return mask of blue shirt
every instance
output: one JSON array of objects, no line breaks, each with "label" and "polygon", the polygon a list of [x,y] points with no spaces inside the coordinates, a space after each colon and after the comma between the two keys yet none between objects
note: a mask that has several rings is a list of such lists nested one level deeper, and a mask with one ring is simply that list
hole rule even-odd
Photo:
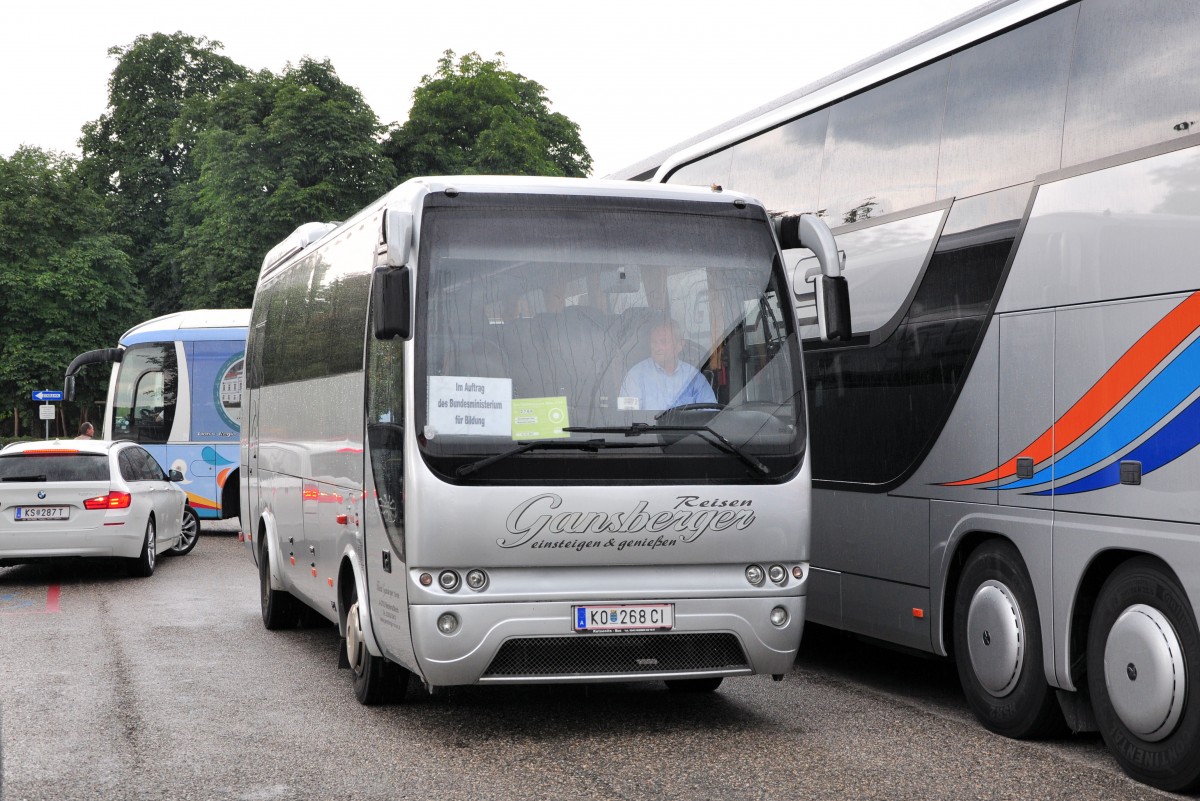
[{"label": "blue shirt", "polygon": [[690,403],[716,403],[716,397],[711,387],[696,368],[684,362],[677,362],[674,373],[668,374],[652,358],[647,358],[630,369],[620,388],[619,397],[637,397],[640,401],[640,410],[663,410]]}]

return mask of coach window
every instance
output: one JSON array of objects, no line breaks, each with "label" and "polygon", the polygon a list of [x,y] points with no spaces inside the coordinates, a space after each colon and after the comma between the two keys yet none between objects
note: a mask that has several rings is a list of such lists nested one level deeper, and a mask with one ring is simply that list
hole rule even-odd
[{"label": "coach window", "polygon": [[1133,4],[1125,0],[1089,0],[1081,6],[1067,98],[1062,166],[1066,167],[1196,132],[1200,115],[1200,72],[1194,68],[1200,61],[1200,40],[1194,35],[1197,4],[1178,0],[1142,0]]},{"label": "coach window", "polygon": [[748,193],[759,198],[770,211],[808,212],[817,210],[820,173],[829,117],[828,109],[824,109],[764,133],[733,147],[728,188]]},{"label": "coach window", "polygon": [[1078,6],[1073,6],[961,52],[952,58],[939,164],[937,197],[941,198],[969,196],[1031,180],[1039,174],[1058,169],[1069,63]]},{"label": "coach window", "polygon": [[155,443],[166,442],[173,422],[176,408],[178,379],[175,343],[169,342],[134,346],[127,350],[121,363],[114,403],[113,438]]},{"label": "coach window", "polygon": [[732,150],[724,150],[683,166],[671,174],[667,179],[667,183],[708,187],[715,184],[724,187],[729,185]]},{"label": "coach window", "polygon": [[838,104],[831,109],[821,183],[821,206],[825,209],[831,225],[849,224],[926,204],[935,199],[939,147],[949,62],[945,59]]}]

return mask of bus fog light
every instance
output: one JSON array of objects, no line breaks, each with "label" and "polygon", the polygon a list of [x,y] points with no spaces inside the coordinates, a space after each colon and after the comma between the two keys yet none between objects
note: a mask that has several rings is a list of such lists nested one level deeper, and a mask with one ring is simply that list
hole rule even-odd
[{"label": "bus fog light", "polygon": [[442,589],[448,592],[452,592],[459,588],[460,582],[459,576],[455,571],[449,570],[445,570],[440,573],[438,579],[439,584]]},{"label": "bus fog light", "polygon": [[460,625],[459,618],[453,613],[443,613],[438,619],[437,624],[438,630],[445,635],[450,635],[455,633],[458,629]]},{"label": "bus fog light", "polygon": [[771,624],[777,627],[781,628],[787,624],[789,620],[789,615],[787,610],[781,606],[777,606],[771,610],[769,617]]},{"label": "bus fog light", "polygon": [[487,576],[484,571],[477,569],[473,569],[466,574],[465,580],[468,587],[473,590],[481,590],[487,583]]},{"label": "bus fog light", "polygon": [[747,581],[753,585],[757,586],[762,584],[765,576],[763,568],[757,565],[751,565],[746,568],[745,574]]},{"label": "bus fog light", "polygon": [[775,565],[771,565],[768,570],[768,576],[773,583],[781,585],[787,580],[787,572],[783,566],[777,564]]}]

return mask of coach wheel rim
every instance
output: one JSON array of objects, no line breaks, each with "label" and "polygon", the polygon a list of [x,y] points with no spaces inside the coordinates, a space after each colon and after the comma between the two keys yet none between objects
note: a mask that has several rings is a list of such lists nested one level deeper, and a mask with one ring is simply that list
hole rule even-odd
[{"label": "coach wheel rim", "polygon": [[353,602],[348,611],[346,625],[346,652],[350,667],[353,672],[358,673],[362,672],[363,656],[363,645],[362,632],[359,617],[358,602]]},{"label": "coach wheel rim", "polygon": [[988,580],[979,586],[972,597],[968,611],[967,628],[967,643],[972,669],[979,683],[987,693],[996,698],[1004,697],[1013,691],[1019,680],[1023,664],[1026,640],[1024,623],[1019,604],[1010,589],[1000,581]]},{"label": "coach wheel rim", "polygon": [[1144,741],[1157,742],[1166,738],[1174,731],[1182,715],[1187,688],[1186,670],[1181,643],[1174,627],[1162,612],[1147,604],[1134,604],[1123,611],[1114,622],[1107,635],[1104,653],[1104,676],[1111,706],[1124,726]]}]

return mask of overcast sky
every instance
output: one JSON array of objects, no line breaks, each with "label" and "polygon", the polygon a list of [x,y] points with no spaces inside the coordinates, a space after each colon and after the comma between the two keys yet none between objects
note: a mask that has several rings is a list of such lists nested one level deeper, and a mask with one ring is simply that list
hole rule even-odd
[{"label": "overcast sky", "polygon": [[81,126],[106,111],[108,79],[115,64],[107,49],[130,44],[138,35],[179,32],[222,42],[226,56],[251,69],[280,70],[304,57],[330,61],[343,81],[358,88],[383,123],[405,121],[416,84],[434,69],[443,50],[487,56],[503,51],[508,68],[544,85],[553,108],[579,124],[598,177],[615,171],[979,5],[984,0],[860,0],[838,3],[798,0],[715,3],[704,0],[553,0],[458,0],[337,0],[325,3],[248,0],[59,0],[53,3],[9,0],[0,25],[0,153],[7,158],[22,144],[77,154]]}]

